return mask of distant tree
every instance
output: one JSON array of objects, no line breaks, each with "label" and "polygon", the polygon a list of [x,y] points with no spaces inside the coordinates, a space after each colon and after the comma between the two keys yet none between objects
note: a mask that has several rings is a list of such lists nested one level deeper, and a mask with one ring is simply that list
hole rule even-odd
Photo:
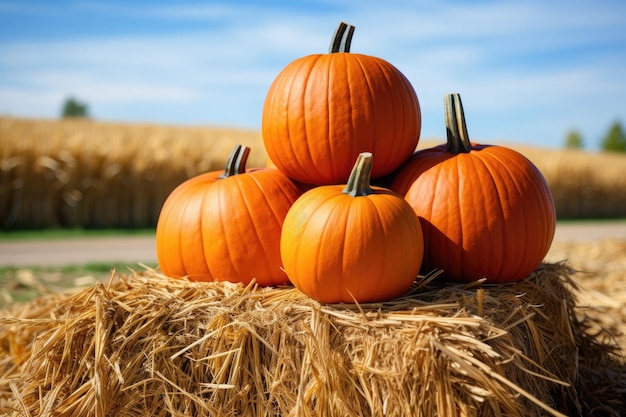
[{"label": "distant tree", "polygon": [[87,104],[83,103],[72,97],[66,99],[63,105],[61,116],[64,118],[73,117],[80,117],[85,118],[89,117]]},{"label": "distant tree", "polygon": [[620,122],[617,121],[612,124],[605,137],[601,141],[600,146],[603,151],[620,152],[626,152],[626,134]]},{"label": "distant tree", "polygon": [[584,147],[584,143],[582,137],[579,132],[575,130],[570,130],[567,134],[565,138],[565,147],[571,149],[580,149]]}]

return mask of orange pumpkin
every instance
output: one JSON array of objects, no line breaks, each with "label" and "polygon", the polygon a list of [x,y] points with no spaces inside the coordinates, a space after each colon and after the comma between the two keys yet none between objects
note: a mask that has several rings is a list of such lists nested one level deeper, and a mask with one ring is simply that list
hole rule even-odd
[{"label": "orange pumpkin", "polygon": [[416,152],[397,174],[390,188],[404,196],[414,209],[421,221],[425,243],[424,267],[428,269],[443,269],[443,277],[454,281],[469,282],[486,276],[488,282],[501,283],[517,281],[527,276],[540,264],[550,248],[555,231],[556,219],[554,202],[546,181],[534,164],[515,150],[500,146],[482,145],[470,143],[460,96],[456,93],[445,96],[447,144]]},{"label": "orange pumpkin", "polygon": [[345,184],[358,153],[369,151],[377,156],[372,172],[374,178],[382,177],[398,168],[414,151],[418,143],[421,127],[421,114],[417,95],[407,78],[395,67],[381,58],[349,52],[354,27],[341,22],[336,32],[328,54],[315,54],[299,58],[286,66],[278,75],[268,91],[262,112],[262,134],[267,153],[278,169],[299,182],[316,185]]},{"label": "orange pumpkin", "polygon": [[418,275],[423,253],[423,241],[419,221],[412,209],[404,199],[389,190],[370,186],[372,155],[364,152],[359,157],[346,186],[338,185],[321,186],[304,193],[294,204],[286,216],[282,231],[280,247],[284,270],[295,287],[312,298],[325,303],[386,301],[401,295],[408,290]]},{"label": "orange pumpkin", "polygon": [[293,203],[301,194],[296,186],[280,171],[273,169],[258,169],[246,171],[245,165],[250,149],[238,144],[229,158],[225,171],[209,172],[190,179],[178,186],[168,197],[164,204],[158,220],[156,231],[156,247],[159,264],[164,274],[173,277],[188,277],[193,280],[204,281],[227,281],[248,283],[254,278],[259,285],[272,285],[288,283],[287,275],[281,270],[280,251],[280,233],[285,215]]}]

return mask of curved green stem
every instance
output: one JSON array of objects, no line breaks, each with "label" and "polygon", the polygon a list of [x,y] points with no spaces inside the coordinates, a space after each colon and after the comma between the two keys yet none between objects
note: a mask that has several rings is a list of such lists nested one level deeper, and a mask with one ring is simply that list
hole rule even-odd
[{"label": "curved green stem", "polygon": [[350,52],[350,48],[351,42],[355,28],[355,26],[348,24],[344,22],[340,22],[336,30],[330,45],[329,53],[346,52]]},{"label": "curved green stem", "polygon": [[230,154],[227,160],[224,173],[218,178],[226,178],[234,175],[241,174],[246,172],[246,165],[248,157],[250,152],[250,148],[244,145],[237,144],[233,149]]},{"label": "curved green stem", "polygon": [[342,192],[353,197],[362,196],[366,196],[373,193],[373,191],[370,186],[371,173],[373,164],[373,160],[372,153],[368,152],[364,152],[359,155],[351,173],[346,186]]},{"label": "curved green stem", "polygon": [[445,121],[447,136],[447,151],[455,153],[466,153],[471,151],[471,144],[467,130],[463,107],[460,96],[457,92],[453,94],[446,94],[444,98]]}]

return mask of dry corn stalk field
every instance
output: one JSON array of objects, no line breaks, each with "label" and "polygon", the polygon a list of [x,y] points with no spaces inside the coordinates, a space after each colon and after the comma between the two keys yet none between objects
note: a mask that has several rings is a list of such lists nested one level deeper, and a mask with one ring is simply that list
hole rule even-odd
[{"label": "dry corn stalk field", "polygon": [[187,178],[209,170],[222,169],[234,144],[241,143],[253,149],[249,159],[249,166],[265,164],[266,157],[259,132],[240,129],[216,128],[186,128],[149,125],[101,123],[85,120],[42,121],[0,118],[0,227],[4,229],[54,227],[151,227],[155,225],[163,202],[174,188]]},{"label": "dry corn stalk field", "polygon": [[[240,143],[252,148],[248,166],[264,166],[267,158],[259,131],[217,127],[181,127],[153,125],[104,123],[87,120],[31,120],[2,117],[0,123],[0,229],[55,227],[154,227],[163,202],[172,190],[185,179],[206,171],[223,169],[227,157],[235,144]],[[520,151],[532,160],[546,177],[555,198],[558,216],[564,218],[626,217],[626,155],[519,147]],[[434,145],[438,141],[422,140],[418,148]]]}]

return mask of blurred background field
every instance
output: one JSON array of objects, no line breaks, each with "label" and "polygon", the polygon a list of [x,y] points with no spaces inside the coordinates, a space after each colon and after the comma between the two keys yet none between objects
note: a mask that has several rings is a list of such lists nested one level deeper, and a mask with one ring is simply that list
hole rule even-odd
[{"label": "blurred background field", "polygon": [[67,119],[53,121],[0,118],[0,226],[3,230],[49,228],[109,228],[113,227],[134,228],[154,227],[163,202],[175,187],[189,177],[208,171],[223,168],[228,155],[236,143],[248,144],[253,150],[249,159],[249,167],[265,164],[266,157],[261,145],[260,132],[242,129],[173,127],[153,125],[103,123],[82,119]]},{"label": "blurred background field", "polygon": [[[80,118],[68,118],[60,120],[38,120],[1,117],[0,125],[0,230],[57,228],[150,228],[156,225],[161,206],[171,191],[185,179],[207,171],[223,169],[227,157],[234,145],[240,143],[253,149],[247,167],[265,166],[266,158],[260,131],[218,127],[184,127],[150,124],[128,124],[99,122]],[[554,196],[559,219],[626,218],[626,154],[572,149],[558,149],[511,145],[534,162],[546,178]],[[418,149],[441,143],[442,139],[421,139]]]}]

